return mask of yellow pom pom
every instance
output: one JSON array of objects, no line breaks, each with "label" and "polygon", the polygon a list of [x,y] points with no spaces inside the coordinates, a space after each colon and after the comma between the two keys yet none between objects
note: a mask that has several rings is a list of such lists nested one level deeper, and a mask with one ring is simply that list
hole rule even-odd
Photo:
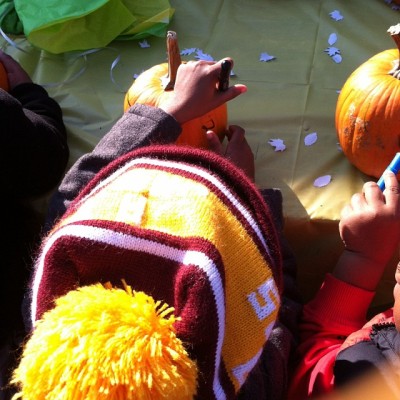
[{"label": "yellow pom pom", "polygon": [[26,343],[20,363],[13,375],[13,383],[19,385],[20,391],[16,397],[21,397],[25,400],[52,399],[75,400],[128,399],[191,399],[196,393],[197,366],[189,357],[180,340],[176,335],[173,324],[177,320],[173,314],[174,309],[155,301],[143,292],[132,292],[128,286],[125,290],[105,287],[99,284],[85,287],[70,292],[57,300],[55,308],[47,312],[38,323],[32,335]]}]

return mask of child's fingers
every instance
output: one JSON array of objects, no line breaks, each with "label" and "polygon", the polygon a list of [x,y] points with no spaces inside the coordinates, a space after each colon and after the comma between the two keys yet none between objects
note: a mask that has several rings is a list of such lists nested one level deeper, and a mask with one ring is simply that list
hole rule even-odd
[{"label": "child's fingers", "polygon": [[342,208],[341,213],[341,219],[343,219],[352,214],[353,210],[350,204],[347,204]]},{"label": "child's fingers", "polygon": [[222,150],[222,145],[216,133],[210,130],[206,132],[207,136],[208,146],[209,150],[221,155],[222,155],[223,151]]},{"label": "child's fingers", "polygon": [[239,141],[243,141],[245,133],[245,129],[240,126],[236,125],[230,125],[228,131],[227,130],[226,135],[227,137],[229,142],[233,141],[234,142]]},{"label": "child's fingers", "polygon": [[377,184],[378,183],[371,181],[369,181],[364,184],[363,189],[363,194],[365,199],[368,204],[372,204],[383,203],[384,201],[384,196],[381,190]]},{"label": "child's fingers", "polygon": [[399,213],[400,211],[400,185],[398,181],[397,176],[391,171],[389,170],[385,172],[384,177],[385,185],[385,189],[383,193],[385,197],[386,201],[387,204],[392,205],[396,205],[399,209]]},{"label": "child's fingers", "polygon": [[364,190],[363,193],[356,193],[352,195],[350,202],[351,206],[353,210],[360,209],[365,207],[367,203],[365,195],[365,194]]}]

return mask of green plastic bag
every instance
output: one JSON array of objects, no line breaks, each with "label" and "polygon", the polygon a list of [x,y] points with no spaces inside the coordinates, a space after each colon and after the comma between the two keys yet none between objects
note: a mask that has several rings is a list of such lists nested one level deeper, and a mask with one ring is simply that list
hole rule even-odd
[{"label": "green plastic bag", "polygon": [[141,1],[135,0],[124,0],[124,4],[128,9],[133,10],[136,18],[136,22],[126,30],[119,35],[118,39],[141,39],[150,36],[166,37],[167,32],[167,28],[171,20],[175,10],[171,8],[169,2],[164,0],[145,0]]},{"label": "green plastic bag", "polygon": [[107,46],[111,42],[116,39],[140,39],[152,35],[162,37],[166,35],[166,31],[174,12],[168,0],[68,0],[64,1],[56,0],[14,0],[15,10],[22,24],[24,33],[30,43],[37,47],[52,53],[57,54],[70,51],[85,50]]},{"label": "green plastic bag", "polygon": [[14,5],[14,0],[0,0],[0,28],[5,32],[16,35],[23,34],[23,27],[21,22],[16,12]]}]

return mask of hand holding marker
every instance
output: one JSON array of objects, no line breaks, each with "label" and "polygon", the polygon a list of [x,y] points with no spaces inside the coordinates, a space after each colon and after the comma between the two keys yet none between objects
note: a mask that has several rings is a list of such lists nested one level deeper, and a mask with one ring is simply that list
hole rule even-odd
[{"label": "hand holding marker", "polygon": [[[399,172],[400,168],[400,154],[398,151],[392,161],[389,165],[385,171],[387,170],[391,170],[394,174],[397,174]],[[383,179],[384,172],[377,183],[381,190],[384,191],[385,187],[384,177]]]}]

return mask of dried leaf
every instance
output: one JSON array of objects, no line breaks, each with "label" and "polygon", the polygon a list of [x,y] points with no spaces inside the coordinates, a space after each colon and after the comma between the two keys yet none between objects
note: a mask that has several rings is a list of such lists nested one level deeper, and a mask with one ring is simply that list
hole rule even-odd
[{"label": "dried leaf", "polygon": [[314,144],[317,141],[318,137],[317,133],[315,132],[309,134],[305,137],[304,142],[306,146],[310,146]]},{"label": "dried leaf", "polygon": [[336,43],[337,39],[337,35],[335,33],[331,33],[328,39],[328,44],[331,46]]},{"label": "dried leaf", "polygon": [[332,57],[331,57],[334,62],[337,63],[341,63],[342,61],[342,56],[340,54],[336,54]]},{"label": "dried leaf", "polygon": [[197,49],[195,58],[199,60],[212,61],[214,61],[213,57],[211,55],[204,53],[201,49]]},{"label": "dried leaf", "polygon": [[323,175],[325,176],[321,176],[316,179],[315,178],[314,185],[316,187],[323,187],[327,185],[331,182],[331,175]]},{"label": "dried leaf", "polygon": [[339,21],[343,19],[343,17],[340,12],[341,11],[335,10],[333,11],[328,15],[332,16],[330,17],[336,21]]},{"label": "dried leaf", "polygon": [[258,60],[265,62],[266,62],[276,59],[276,57],[264,52],[260,54],[260,59]]},{"label": "dried leaf", "polygon": [[197,50],[197,48],[187,48],[183,49],[180,53],[180,54],[185,56],[186,55],[190,55],[196,52]]},{"label": "dried leaf", "polygon": [[396,4],[391,0],[384,0],[385,3],[391,6],[391,9],[395,11],[399,11],[400,10],[400,6]]},{"label": "dried leaf", "polygon": [[142,40],[144,41],[139,41],[139,46],[142,48],[150,48],[150,44],[148,43],[146,39]]},{"label": "dried leaf", "polygon": [[286,145],[285,145],[283,140],[281,139],[270,139],[268,142],[271,146],[275,148],[275,151],[283,151],[286,149]]},{"label": "dried leaf", "polygon": [[329,47],[324,50],[324,51],[329,54],[328,55],[332,57],[337,54],[340,54],[340,49],[339,49],[335,47],[331,46]]}]

